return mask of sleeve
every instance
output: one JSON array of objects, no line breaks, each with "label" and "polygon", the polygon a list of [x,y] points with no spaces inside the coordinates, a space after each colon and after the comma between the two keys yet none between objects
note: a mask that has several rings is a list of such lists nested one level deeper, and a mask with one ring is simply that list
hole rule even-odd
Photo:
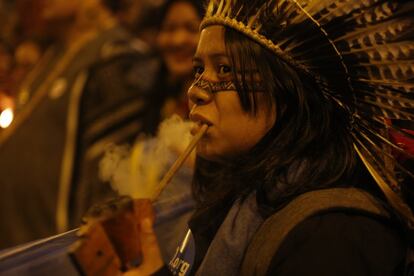
[{"label": "sleeve", "polygon": [[288,235],[273,258],[267,274],[280,276],[289,275],[335,275],[339,276],[351,275],[356,276],[361,275],[403,275],[405,259],[405,252],[406,248],[400,234],[392,227],[386,223],[367,216],[338,212],[315,216],[304,221],[293,229]]},{"label": "sleeve", "polygon": [[[107,129],[115,128],[118,132],[121,125],[125,125],[131,122],[142,122],[147,120],[147,111],[151,109],[151,101],[156,81],[158,69],[158,61],[150,55],[135,53],[126,53],[98,63],[91,68],[88,80],[82,100],[82,118],[81,123],[86,130],[92,127],[95,128],[97,123],[107,118]],[[146,132],[144,125],[141,125],[140,130]]]},{"label": "sleeve", "polygon": [[150,98],[156,76],[156,64],[151,56],[139,53],[128,53],[112,57],[108,60],[97,63],[90,69],[81,102],[80,111],[76,167],[74,185],[71,198],[70,222],[73,227],[79,224],[80,220],[89,207],[96,203],[109,199],[116,195],[108,183],[103,183],[99,178],[99,163],[102,158],[108,144],[124,145],[132,143],[139,134],[151,132],[149,128],[156,126],[153,115]]}]

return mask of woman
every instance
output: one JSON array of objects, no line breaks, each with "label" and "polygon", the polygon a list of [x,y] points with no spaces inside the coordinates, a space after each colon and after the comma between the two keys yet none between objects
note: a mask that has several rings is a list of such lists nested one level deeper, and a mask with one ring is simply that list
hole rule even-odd
[{"label": "woman", "polygon": [[[253,1],[210,1],[201,26],[200,40],[194,59],[195,81],[188,91],[191,120],[195,121],[194,134],[204,123],[210,127],[197,146],[198,157],[192,190],[197,201],[197,210],[189,223],[190,231],[168,266],[175,275],[400,275],[404,273],[407,241],[402,229],[414,220],[412,213],[395,193],[399,188],[393,173],[394,166],[405,173],[409,173],[397,164],[389,153],[391,149],[402,151],[384,136],[386,124],[384,118],[412,118],[413,98],[408,94],[413,88],[412,51],[391,55],[393,51],[405,47],[412,48],[413,5],[400,2],[377,1],[366,5],[356,1]],[[148,220],[142,221],[143,263],[138,269],[129,271],[130,275],[168,272],[157,257],[157,246]],[[393,66],[404,64],[408,61],[411,70],[394,70]]]},{"label": "woman", "polygon": [[170,117],[173,114],[177,114],[186,119],[188,115],[186,92],[192,81],[192,58],[195,52],[199,38],[199,27],[202,17],[202,7],[200,2],[195,0],[174,0],[166,2],[160,13],[160,20],[159,31],[156,39],[156,43],[162,62],[160,73],[159,87],[157,89],[157,94],[154,98],[157,102],[160,112],[160,120]]}]

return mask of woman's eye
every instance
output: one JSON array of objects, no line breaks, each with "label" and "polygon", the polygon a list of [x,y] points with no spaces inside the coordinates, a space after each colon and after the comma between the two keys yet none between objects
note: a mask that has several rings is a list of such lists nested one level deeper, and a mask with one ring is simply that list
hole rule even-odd
[{"label": "woman's eye", "polygon": [[231,67],[226,65],[220,65],[219,68],[219,74],[227,74],[231,72]]},{"label": "woman's eye", "polygon": [[195,77],[196,77],[202,74],[204,70],[204,68],[200,66],[193,66],[193,73]]}]

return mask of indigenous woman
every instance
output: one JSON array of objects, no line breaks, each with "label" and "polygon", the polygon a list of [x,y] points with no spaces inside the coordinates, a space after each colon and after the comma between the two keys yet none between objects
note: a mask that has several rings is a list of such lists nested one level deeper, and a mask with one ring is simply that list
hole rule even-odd
[{"label": "indigenous woman", "polygon": [[[204,124],[208,124],[208,130],[197,146],[197,158],[193,187],[198,209],[189,222],[190,231],[168,266],[174,275],[400,275],[404,273],[408,240],[406,234],[414,222],[412,213],[405,203],[395,172],[413,176],[393,158],[392,151],[401,152],[401,148],[387,138],[388,119],[413,119],[414,67],[413,4],[405,1],[339,1],[283,0],[273,1],[211,0],[201,25],[201,36],[193,61],[195,80],[188,92],[191,121],[195,121],[194,134]],[[143,265],[130,274],[168,273],[157,256],[157,247],[148,221],[143,221]]]}]

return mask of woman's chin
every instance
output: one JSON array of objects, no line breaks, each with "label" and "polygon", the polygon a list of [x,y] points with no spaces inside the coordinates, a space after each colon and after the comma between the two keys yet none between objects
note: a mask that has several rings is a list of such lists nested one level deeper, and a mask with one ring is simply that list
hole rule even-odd
[{"label": "woman's chin", "polygon": [[223,158],[222,156],[215,154],[211,152],[200,150],[197,147],[197,156],[198,156],[208,161],[219,163],[224,163],[226,162],[226,158]]},{"label": "woman's chin", "polygon": [[206,160],[211,161],[217,161],[217,156],[213,154],[212,153],[209,149],[207,145],[201,141],[200,142],[196,148],[196,152],[197,156],[198,156]]}]

